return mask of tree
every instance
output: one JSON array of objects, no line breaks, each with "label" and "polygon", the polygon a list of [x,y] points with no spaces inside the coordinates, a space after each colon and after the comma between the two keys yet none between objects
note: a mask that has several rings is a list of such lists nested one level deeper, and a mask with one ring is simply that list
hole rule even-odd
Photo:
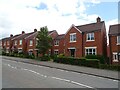
[{"label": "tree", "polygon": [[51,46],[52,39],[48,34],[48,30],[47,26],[40,28],[40,31],[38,31],[38,34],[36,38],[37,38],[37,44],[36,48],[38,49],[38,53],[43,55],[44,56],[46,52],[47,52],[50,47],[51,49],[52,44]]}]

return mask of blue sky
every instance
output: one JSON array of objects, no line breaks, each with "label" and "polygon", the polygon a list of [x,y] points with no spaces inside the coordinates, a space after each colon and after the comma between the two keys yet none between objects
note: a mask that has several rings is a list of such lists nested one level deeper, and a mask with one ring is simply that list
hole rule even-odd
[{"label": "blue sky", "polygon": [[40,29],[40,27],[47,26],[49,30],[57,30],[59,34],[61,34],[66,33],[72,24],[76,25],[80,25],[92,23],[96,22],[96,18],[99,16],[103,22],[105,20],[106,28],[107,33],[109,29],[109,25],[117,24],[118,22],[118,4],[117,0],[114,0],[117,2],[114,2],[111,0],[112,2],[108,1],[104,2],[100,0],[58,0],[1,0],[0,3],[0,31],[1,33],[0,38],[9,36],[10,34],[14,34],[13,35],[21,33],[23,31],[27,32],[31,32],[35,29],[34,28]]},{"label": "blue sky", "polygon": [[108,21],[108,20],[117,18],[118,16],[118,3],[116,2],[103,2],[92,6],[91,4],[91,7],[87,8],[86,13],[89,14],[94,14],[95,13],[101,16],[103,19],[104,20]]}]

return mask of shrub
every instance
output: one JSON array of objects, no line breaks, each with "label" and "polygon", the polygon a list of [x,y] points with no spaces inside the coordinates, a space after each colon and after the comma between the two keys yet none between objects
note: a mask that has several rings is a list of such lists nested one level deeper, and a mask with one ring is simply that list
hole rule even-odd
[{"label": "shrub", "polygon": [[96,59],[92,60],[94,59],[90,60],[92,59],[86,59],[82,58],[84,59],[70,57],[69,58],[65,57],[59,57],[55,59],[54,58],[54,62],[66,64],[77,65],[82,66],[80,65],[84,66],[93,67],[97,67],[98,69],[99,65],[99,60]]},{"label": "shrub", "polygon": [[30,55],[27,53],[23,56],[24,58],[35,59],[35,55],[34,54]]},{"label": "shrub", "polygon": [[101,64],[105,64],[105,60],[108,59],[101,55],[88,55],[86,56],[85,57],[85,58],[90,59],[98,59],[99,60]]},{"label": "shrub", "polygon": [[120,65],[110,65],[104,64],[100,64],[100,69],[106,69],[113,70],[120,71]]},{"label": "shrub", "polygon": [[44,56],[40,57],[40,60],[43,61],[50,61],[50,56],[46,54]]},{"label": "shrub", "polygon": [[66,55],[62,54],[58,54],[60,55],[57,55],[57,57],[64,57]]},{"label": "shrub", "polygon": [[56,57],[57,59],[57,55],[50,55],[50,58],[54,60]]}]

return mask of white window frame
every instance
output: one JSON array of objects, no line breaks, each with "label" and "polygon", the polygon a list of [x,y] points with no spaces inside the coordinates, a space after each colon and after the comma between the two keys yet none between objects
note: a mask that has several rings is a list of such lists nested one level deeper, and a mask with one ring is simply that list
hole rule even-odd
[{"label": "white window frame", "polygon": [[120,39],[120,36],[117,36],[117,45],[120,45],[120,43],[118,39]]},{"label": "white window frame", "polygon": [[[55,49],[54,52],[55,55],[58,55],[59,53],[59,50],[57,49]],[[57,51],[58,53],[56,53]]]},{"label": "white window frame", "polygon": [[118,62],[118,53],[117,52],[113,52],[113,62]]},{"label": "white window frame", "polygon": [[[72,33],[70,34],[70,42],[76,42],[77,37],[76,37],[76,33]],[[74,38],[74,35],[75,35],[75,38]],[[75,39],[75,40],[74,40]]]},{"label": "white window frame", "polygon": [[59,46],[59,40],[55,40],[54,42],[54,46]]},{"label": "white window frame", "polygon": [[17,45],[17,40],[15,40],[14,45]]},{"label": "white window frame", "polygon": [[[95,41],[95,35],[94,35],[94,32],[91,33],[88,33],[86,34],[86,41]],[[88,40],[88,37],[90,38],[90,40]],[[94,39],[92,39],[92,35]],[[90,36],[90,37],[89,37]]]},{"label": "white window frame", "polygon": [[22,40],[19,40],[19,45],[22,45]]},{"label": "white window frame", "polygon": [[36,38],[36,43],[35,41],[37,47],[38,43],[38,38]]},{"label": "white window frame", "polygon": [[[97,47],[85,47],[85,55],[94,55],[93,52],[94,53],[96,54],[95,55],[97,55]],[[92,52],[92,54],[90,54],[89,49],[92,49]],[[88,49],[88,52],[86,52],[86,49]],[[94,48],[95,50],[96,51],[94,52],[93,51]],[[87,53],[88,53],[89,54],[87,54]]]},{"label": "white window frame", "polygon": [[33,46],[33,40],[30,40],[29,42],[29,46]]}]

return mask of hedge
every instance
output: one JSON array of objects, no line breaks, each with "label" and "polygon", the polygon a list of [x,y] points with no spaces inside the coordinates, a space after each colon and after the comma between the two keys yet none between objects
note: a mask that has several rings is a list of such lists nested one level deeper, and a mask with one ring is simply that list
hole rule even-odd
[{"label": "hedge", "polygon": [[108,58],[104,56],[100,55],[88,55],[86,56],[85,57],[85,58],[90,59],[98,59],[102,65],[103,64],[108,63]]},{"label": "hedge", "polygon": [[111,70],[120,71],[120,65],[110,65],[104,64],[100,64],[99,68],[102,69],[106,69]]},{"label": "hedge", "polygon": [[52,61],[59,63],[68,64],[72,65],[85,66],[92,67],[99,68],[99,60],[95,59],[83,59],[85,58],[81,59],[80,58],[76,58],[68,57],[70,58],[66,57],[58,57],[56,58]]}]

